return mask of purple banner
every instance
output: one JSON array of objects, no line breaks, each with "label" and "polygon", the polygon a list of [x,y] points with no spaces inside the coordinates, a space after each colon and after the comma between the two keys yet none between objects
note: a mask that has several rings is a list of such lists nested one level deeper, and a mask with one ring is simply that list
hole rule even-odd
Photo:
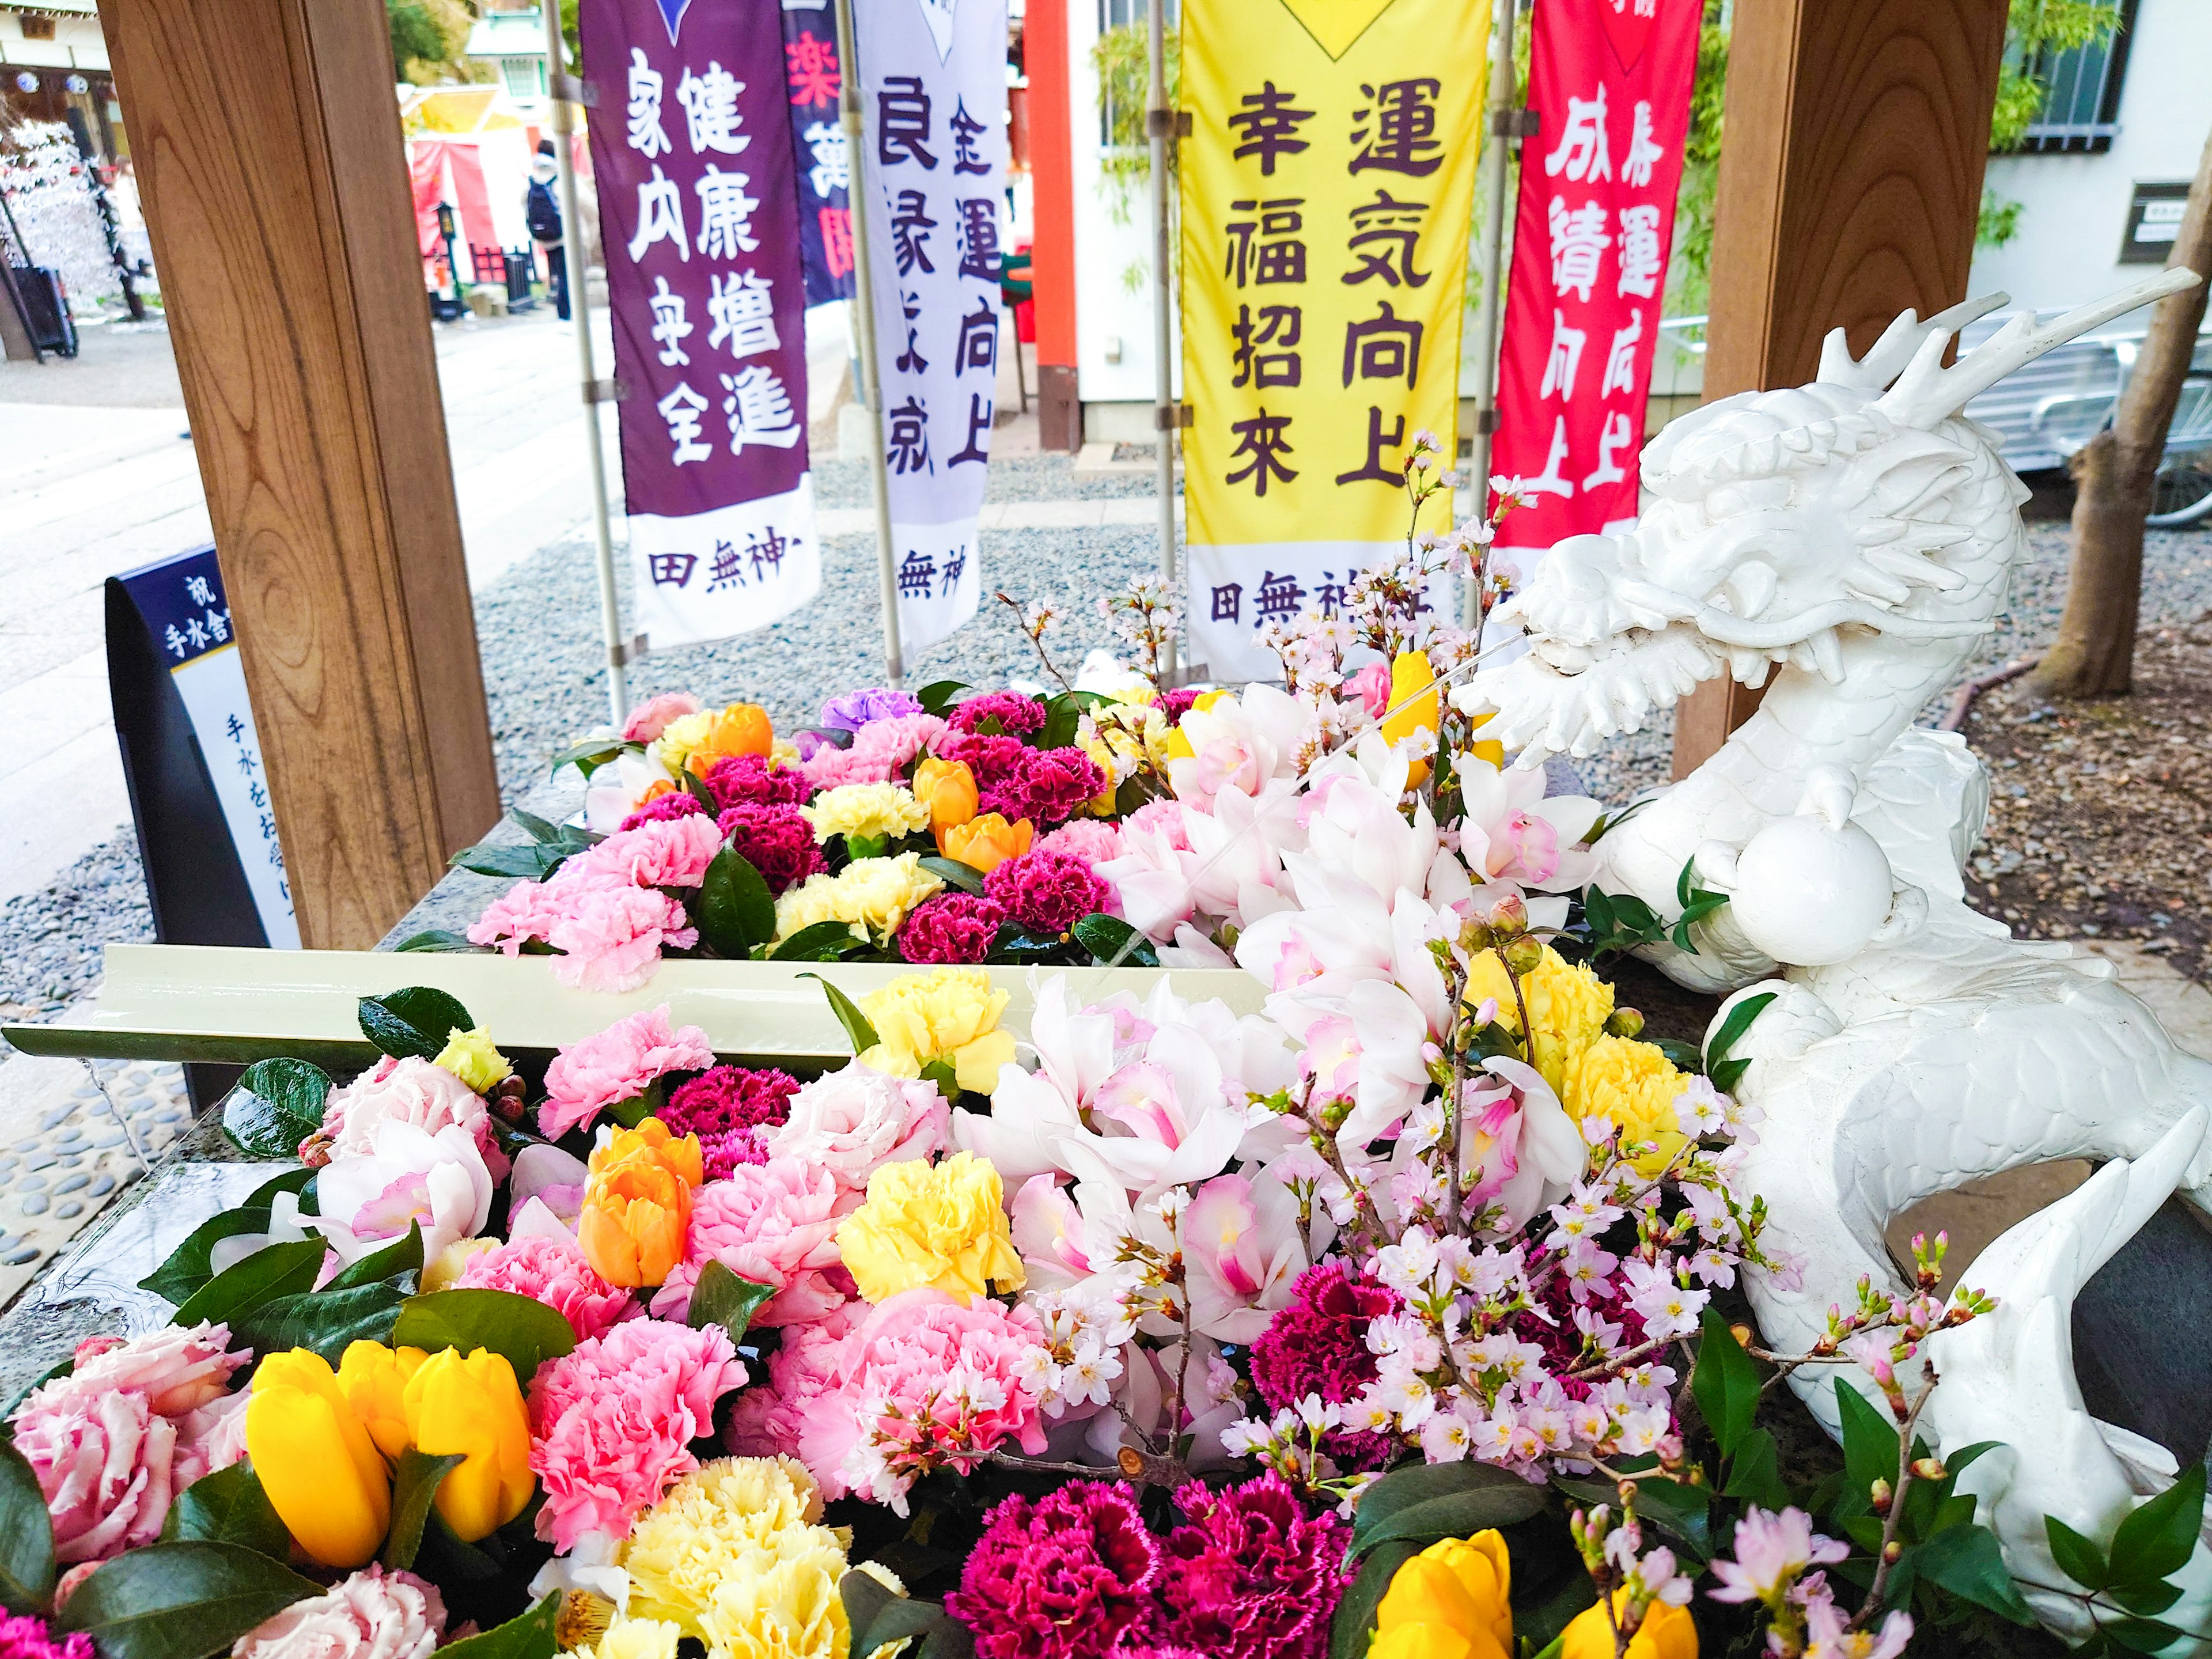
[{"label": "purple banner", "polygon": [[590,124],[618,375],[629,390],[618,412],[638,629],[660,647],[705,641],[763,627],[815,597],[820,573],[807,443],[804,278],[777,0],[583,0],[580,19],[583,58],[601,89],[600,110]]},{"label": "purple banner", "polygon": [[807,304],[811,307],[853,297],[855,289],[849,205],[850,168],[848,142],[839,116],[843,70],[839,59],[834,11],[830,8],[784,0],[782,18],[787,96],[796,171]]}]

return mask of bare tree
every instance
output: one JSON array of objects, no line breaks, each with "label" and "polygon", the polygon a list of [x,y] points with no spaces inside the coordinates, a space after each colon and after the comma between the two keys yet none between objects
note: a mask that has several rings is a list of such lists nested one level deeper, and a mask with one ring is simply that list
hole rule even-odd
[{"label": "bare tree", "polygon": [[[2078,488],[2071,523],[2073,545],[2067,600],[2057,639],[2043,658],[2032,684],[2045,696],[2091,698],[2129,693],[2138,611],[2144,529],[2168,428],[2189,368],[2208,301],[2205,283],[2160,301],[2111,425],[2076,453],[2069,465]],[[2212,136],[2209,137],[2193,182],[2168,268],[2187,265],[2201,276],[2212,275]]]}]

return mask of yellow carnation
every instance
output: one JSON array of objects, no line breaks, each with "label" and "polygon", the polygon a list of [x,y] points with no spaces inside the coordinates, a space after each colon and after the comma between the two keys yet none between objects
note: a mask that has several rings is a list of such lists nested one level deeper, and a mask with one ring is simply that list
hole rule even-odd
[{"label": "yellow carnation", "polygon": [[678,1644],[684,1632],[674,1623],[647,1619],[624,1618],[612,1621],[596,1644],[574,1649],[578,1659],[676,1659]]},{"label": "yellow carnation", "polygon": [[1021,1290],[1026,1279],[1022,1261],[1012,1246],[1000,1176],[990,1162],[963,1151],[934,1165],[911,1160],[882,1165],[870,1176],[866,1202],[841,1224],[836,1237],[843,1261],[866,1301],[879,1303],[903,1291],[926,1287],[971,1297],[984,1295],[990,1283],[1006,1290]]},{"label": "yellow carnation", "polygon": [[1118,783],[1136,773],[1147,772],[1164,780],[1171,730],[1161,711],[1139,702],[1127,701],[1097,706],[1079,722],[1076,744],[1106,773],[1108,787],[1086,805],[1094,816],[1110,817],[1115,813]]},{"label": "yellow carnation", "polygon": [[832,836],[881,842],[929,828],[929,808],[903,786],[888,783],[862,783],[842,786],[824,792],[799,811],[813,828],[817,842],[827,842]]},{"label": "yellow carnation", "polygon": [[1624,1140],[1656,1142],[1657,1150],[1635,1161],[1637,1172],[1648,1177],[1658,1174],[1686,1143],[1673,1103],[1684,1090],[1686,1080],[1656,1045],[1626,1038],[1603,1035],[1568,1063],[1559,1094],[1563,1107],[1578,1122],[1589,1115],[1603,1115],[1622,1127]]},{"label": "yellow carnation", "polygon": [[[632,1577],[629,1620],[660,1620],[738,1659],[846,1659],[850,1633],[836,1589],[847,1566],[839,1534],[819,1524],[823,1503],[813,1479],[796,1460],[787,1458],[726,1458],[709,1462],[677,1482],[659,1504],[635,1523],[620,1561]],[[734,1597],[717,1594],[725,1583],[742,1587]]]},{"label": "yellow carnation", "polygon": [[465,1030],[453,1027],[444,1047],[434,1058],[433,1064],[451,1073],[477,1095],[485,1095],[512,1074],[513,1068],[482,1027]]},{"label": "yellow carnation", "polygon": [[869,1066],[905,1076],[918,1076],[921,1067],[940,1060],[951,1066],[960,1089],[988,1094],[995,1086],[1000,1068],[1015,1059],[1012,1036],[997,1027],[1010,996],[994,988],[987,969],[973,967],[943,967],[926,974],[903,975],[860,1000],[860,1006],[880,1039],[861,1059]]},{"label": "yellow carnation", "polygon": [[[1613,989],[1583,963],[1570,964],[1547,945],[1536,968],[1522,978],[1521,990],[1534,1029],[1533,1064],[1555,1091],[1560,1091],[1568,1065],[1599,1038],[1613,1008]],[[1497,1000],[1497,1021],[1513,1035],[1521,1035],[1519,1012],[1509,973],[1493,951],[1484,951],[1474,955],[1464,1000],[1472,1008],[1488,998]]]},{"label": "yellow carnation", "polygon": [[911,910],[944,889],[943,880],[921,865],[919,854],[909,852],[895,858],[857,859],[836,875],[817,874],[776,900],[776,937],[779,941],[822,921],[842,921],[854,927],[856,938],[872,934],[872,942],[886,943]]},{"label": "yellow carnation", "polygon": [[422,1294],[431,1294],[454,1288],[471,1257],[500,1248],[503,1241],[495,1235],[455,1241],[430,1259],[421,1272],[419,1289]]}]

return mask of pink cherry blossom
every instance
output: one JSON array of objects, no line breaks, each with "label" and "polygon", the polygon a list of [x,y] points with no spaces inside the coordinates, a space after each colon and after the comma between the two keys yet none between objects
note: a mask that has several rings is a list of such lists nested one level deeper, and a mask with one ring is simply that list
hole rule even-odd
[{"label": "pink cherry blossom", "polygon": [[1772,1601],[1811,1566],[1841,1561],[1849,1553],[1847,1544],[1814,1533],[1810,1515],[1793,1507],[1772,1512],[1753,1505],[1735,1526],[1735,1559],[1716,1559],[1711,1570],[1723,1582],[1723,1588],[1710,1592],[1713,1599],[1729,1602]]}]

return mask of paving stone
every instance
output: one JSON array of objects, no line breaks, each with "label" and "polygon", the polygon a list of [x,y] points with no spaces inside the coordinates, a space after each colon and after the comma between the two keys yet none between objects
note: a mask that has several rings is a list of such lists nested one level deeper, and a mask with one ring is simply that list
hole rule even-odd
[{"label": "paving stone", "polygon": [[85,1206],[80,1202],[72,1200],[60,1206],[54,1212],[58,1219],[72,1219],[82,1215]]},{"label": "paving stone", "polygon": [[89,1183],[91,1177],[82,1173],[72,1175],[56,1183],[52,1189],[54,1194],[58,1196],[82,1189]]},{"label": "paving stone", "polygon": [[49,1206],[50,1200],[43,1193],[34,1193],[21,1200],[20,1207],[24,1215],[35,1217],[45,1214]]}]

